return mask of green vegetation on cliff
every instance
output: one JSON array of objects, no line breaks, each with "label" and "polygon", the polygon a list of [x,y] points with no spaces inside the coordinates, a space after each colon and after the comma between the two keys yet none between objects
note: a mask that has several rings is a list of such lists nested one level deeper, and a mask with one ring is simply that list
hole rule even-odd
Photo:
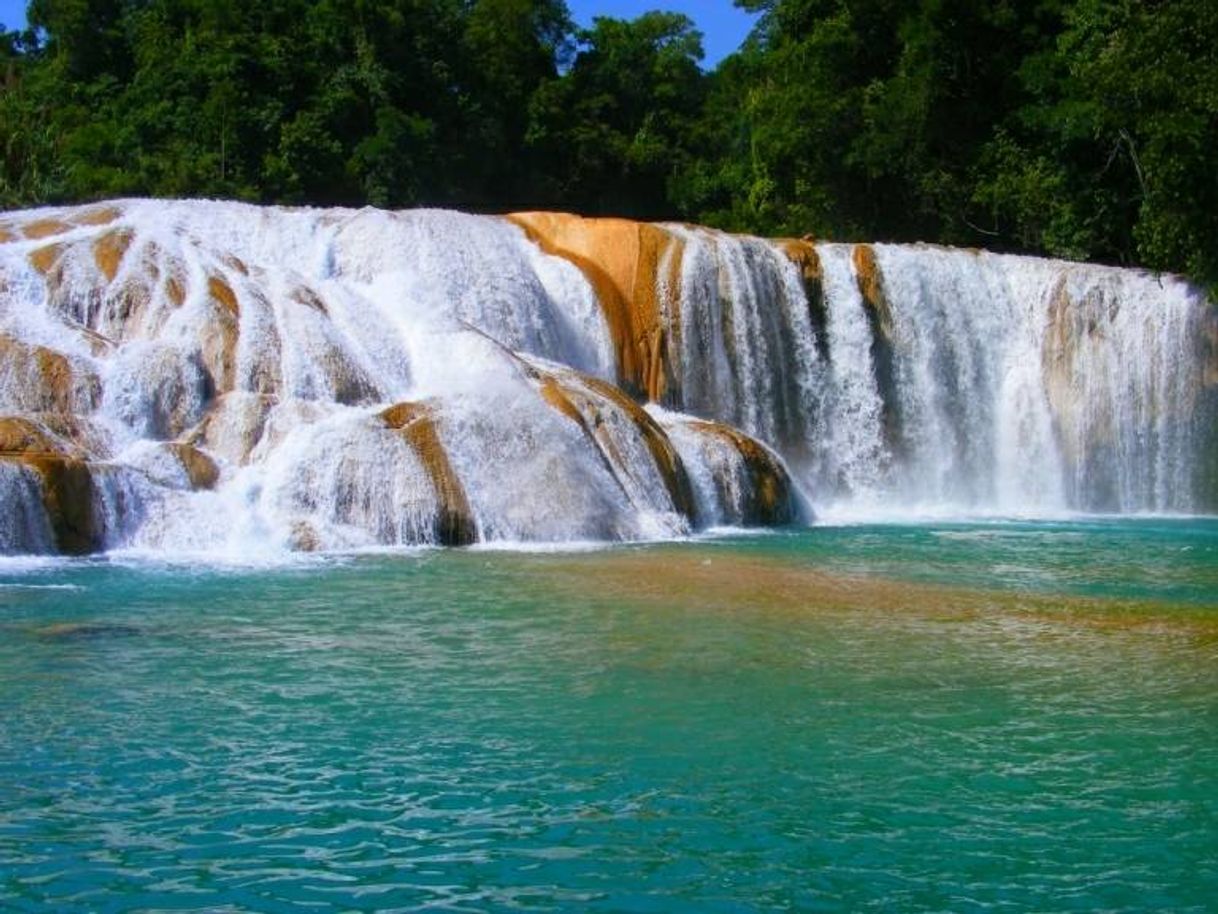
[{"label": "green vegetation on cliff", "polygon": [[647,218],[681,218],[757,233],[943,242],[1130,264],[1188,273],[1213,287],[1218,281],[1218,181],[1211,150],[1218,148],[1218,7],[1206,0],[1006,0],[985,4],[948,0],[736,0],[762,16],[750,40],[710,74],[700,71],[701,38],[685,16],[653,11],[633,21],[598,19],[590,30],[575,29],[561,0],[51,0],[32,0],[27,33],[0,33],[0,205],[7,207],[125,195],[206,195],[278,202],[453,206],[482,211],[545,207]]}]

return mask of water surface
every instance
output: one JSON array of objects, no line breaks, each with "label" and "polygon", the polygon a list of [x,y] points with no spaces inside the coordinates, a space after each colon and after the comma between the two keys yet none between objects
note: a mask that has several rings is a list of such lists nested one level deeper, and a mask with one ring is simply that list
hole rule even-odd
[{"label": "water surface", "polygon": [[222,568],[121,559],[0,565],[0,909],[7,911],[504,911],[1211,910],[1218,895],[1218,521],[1150,520],[825,527],[797,533],[555,554],[468,550],[320,559],[271,568]]}]

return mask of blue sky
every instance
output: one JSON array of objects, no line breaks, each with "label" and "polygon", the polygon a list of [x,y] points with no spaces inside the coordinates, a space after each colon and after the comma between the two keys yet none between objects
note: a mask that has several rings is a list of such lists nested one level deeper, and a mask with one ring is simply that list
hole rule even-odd
[{"label": "blue sky", "polygon": [[[693,19],[704,36],[705,59],[704,66],[710,68],[725,56],[735,50],[747,35],[755,18],[735,8],[732,0],[567,0],[572,15],[580,25],[590,25],[594,16],[600,15],[621,18],[633,18],[652,9],[662,9],[684,13]],[[0,23],[10,29],[24,25],[26,0],[0,0]]]},{"label": "blue sky", "polygon": [[683,13],[691,18],[703,35],[703,43],[706,54],[703,64],[707,69],[712,68],[724,57],[736,50],[748,34],[756,18],[736,8],[731,0],[566,0],[574,18],[580,25],[590,25],[593,18],[598,15],[630,19],[648,11],[658,9]]},{"label": "blue sky", "polygon": [[0,24],[11,29],[24,25],[27,0],[0,0]]}]

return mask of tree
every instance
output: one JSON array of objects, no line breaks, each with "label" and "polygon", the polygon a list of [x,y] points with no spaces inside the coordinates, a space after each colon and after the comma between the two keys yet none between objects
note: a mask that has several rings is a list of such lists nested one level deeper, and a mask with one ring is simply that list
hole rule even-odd
[{"label": "tree", "polygon": [[25,204],[46,202],[57,196],[62,181],[56,148],[57,138],[52,123],[50,108],[37,86],[41,73],[37,66],[40,50],[33,32],[20,33],[0,30],[0,207],[14,207]]},{"label": "tree", "polygon": [[1190,0],[1162,0],[1151,5],[1125,0],[1078,0],[1065,9],[1063,28],[1052,47],[1026,61],[1020,72],[1030,98],[1002,128],[988,146],[975,197],[989,206],[995,223],[1030,248],[1075,257],[1109,260],[1189,273],[1212,286],[1218,283],[1218,181],[1213,170],[1211,152],[1218,140],[1218,15],[1212,4]]},{"label": "tree", "polygon": [[464,159],[465,189],[463,202],[478,208],[524,208],[536,205],[533,188],[539,183],[539,162],[534,150],[526,145],[531,100],[541,87],[558,80],[560,64],[569,64],[573,49],[570,38],[573,26],[565,3],[560,0],[475,0],[465,21],[463,36],[463,84],[468,87],[463,113],[467,125],[465,145],[469,147]]},{"label": "tree", "polygon": [[701,37],[685,16],[654,11],[631,21],[605,18],[574,34],[564,0],[39,0],[31,0],[29,32],[0,34],[0,204],[11,206],[132,194],[220,196],[289,203],[457,206],[477,210],[546,207],[649,218],[683,217],[741,231],[847,238],[936,241],[1133,264],[1188,273],[1218,289],[1218,185],[1210,151],[1218,147],[1218,5],[1201,0],[736,0],[761,16],[747,43],[709,75],[700,72]]},{"label": "tree", "polygon": [[667,201],[667,185],[688,155],[688,145],[705,87],[697,62],[702,58],[701,37],[687,16],[653,11],[632,21],[596,18],[592,29],[578,32],[579,51],[569,71],[562,78],[542,85],[532,99],[528,142],[541,161],[548,179],[540,194],[544,203],[591,213],[610,213],[646,218],[671,216],[672,208]]}]

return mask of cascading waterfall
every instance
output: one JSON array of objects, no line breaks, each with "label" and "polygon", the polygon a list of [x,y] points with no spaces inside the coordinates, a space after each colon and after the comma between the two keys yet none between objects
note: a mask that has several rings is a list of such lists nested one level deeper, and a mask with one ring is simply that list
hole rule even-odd
[{"label": "cascading waterfall", "polygon": [[[678,453],[662,426],[616,386],[615,350],[596,290],[576,265],[543,251],[507,220],[454,213],[263,209],[223,203],[123,201],[105,206],[14,214],[0,223],[0,552],[132,549],[255,556],[287,550],[352,549],[410,544],[637,539],[680,536],[713,523],[769,523],[795,520],[797,499],[781,461],[744,434],[726,441],[750,462],[753,482],[770,490],[767,512],[743,499],[701,511],[690,493],[689,472],[703,477],[739,471],[719,456],[710,468],[688,466],[703,452]],[[709,425],[689,434],[723,437]]]},{"label": "cascading waterfall", "polygon": [[815,341],[808,304],[798,276],[781,250],[765,241],[673,225],[667,228],[684,242],[679,323],[681,406],[693,413],[733,424],[767,441],[780,442],[789,452],[815,425],[817,397],[824,371],[815,358]]},{"label": "cascading waterfall", "polygon": [[813,513],[864,517],[899,513],[1048,514],[1066,511],[1203,511],[1215,507],[1214,429],[1218,403],[1218,320],[1199,292],[1176,278],[1101,267],[930,247],[767,241],[696,228],[532,213],[497,219],[437,211],[293,210],[208,202],[123,201],[99,206],[15,213],[0,217],[0,553],[117,549],[252,554],[410,544],[634,539],[678,536],[710,526],[796,523]]},{"label": "cascading waterfall", "polygon": [[1003,513],[1108,512],[1190,512],[1214,507],[1205,470],[1215,428],[1214,347],[1215,313],[1198,292],[1174,277],[1158,277],[1134,271],[982,253],[884,245],[874,248],[891,318],[892,390],[886,392],[896,427],[890,437],[894,487],[911,505]]},{"label": "cascading waterfall", "polygon": [[803,244],[805,283],[798,288],[799,265],[782,243],[765,243],[702,230],[673,227],[686,241],[679,328],[682,350],[678,408],[734,423],[782,452],[819,509],[845,516],[911,514],[1055,514],[1063,512],[1194,512],[1214,509],[1213,453],[1218,394],[1218,315],[1197,290],[1177,278],[1114,268],[926,246]]}]

